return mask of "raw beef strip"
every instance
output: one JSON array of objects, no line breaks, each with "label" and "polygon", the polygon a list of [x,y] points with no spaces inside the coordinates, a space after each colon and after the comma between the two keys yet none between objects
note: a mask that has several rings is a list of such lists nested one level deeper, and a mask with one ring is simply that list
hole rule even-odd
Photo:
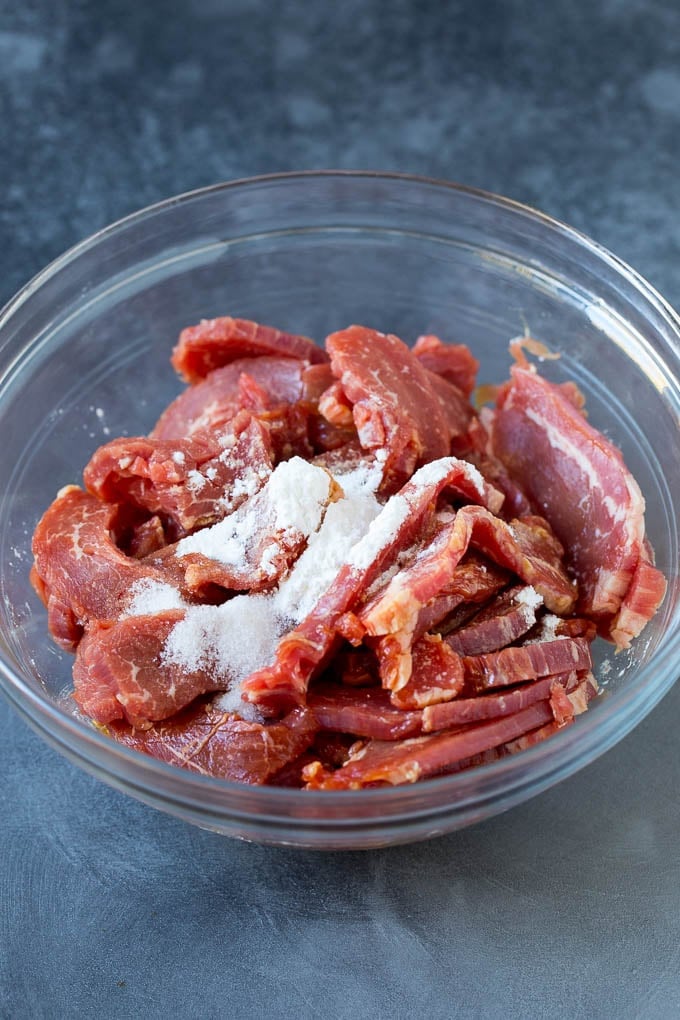
[{"label": "raw beef strip", "polygon": [[247,496],[263,486],[271,474],[272,452],[268,429],[244,410],[219,434],[200,433],[187,440],[153,440],[142,437],[117,439],[99,448],[84,470],[84,481],[89,491],[100,499],[110,502],[124,502],[173,522],[176,538],[218,520],[239,506]]},{"label": "raw beef strip", "polygon": [[343,423],[333,423],[324,416],[320,406],[323,395],[337,383],[328,364],[310,365],[303,373],[303,383],[304,389],[303,400],[306,406],[312,405],[308,420],[308,437],[315,452],[333,451],[349,443],[358,443],[357,431],[350,410],[349,417],[343,417]]},{"label": "raw beef strip", "polygon": [[379,686],[378,665],[376,658],[369,648],[359,648],[343,649],[335,656],[331,665],[331,673],[341,684],[356,687],[364,687]]},{"label": "raw beef strip", "polygon": [[500,651],[477,656],[467,656],[463,658],[466,681],[471,682],[480,691],[499,686],[506,686],[548,675],[552,675],[571,670],[592,670],[592,663],[589,642],[583,638],[560,638],[538,643],[506,648]]},{"label": "raw beef strip", "polygon": [[375,649],[380,663],[380,673],[383,686],[397,692],[408,683],[412,673],[411,648],[421,612],[449,583],[456,568],[469,543],[469,533],[465,527],[455,526],[458,516],[440,525],[433,538],[424,545],[411,563],[399,570],[377,594],[355,613],[366,635],[380,640],[367,642]]},{"label": "raw beef strip", "polygon": [[251,675],[243,684],[244,698],[274,712],[285,709],[303,701],[310,680],[324,663],[336,640],[336,628],[338,620],[402,550],[409,547],[428,522],[433,519],[438,496],[446,489],[461,483],[461,477],[468,484],[466,465],[454,458],[444,458],[420,469],[398,494],[389,499],[364,536],[353,548],[348,561],[340,570],[331,585],[308,616],[278,644],[274,665]]},{"label": "raw beef strip", "polygon": [[349,733],[363,737],[385,740],[401,739],[421,734],[421,712],[400,711],[391,704],[388,693],[380,687],[353,688],[340,684],[321,683],[310,688],[307,702],[323,729]]},{"label": "raw beef strip", "polygon": [[[398,689],[392,690],[390,695],[391,703],[402,710],[419,709],[436,703],[449,701],[459,694],[464,684],[464,674],[461,659],[439,636],[426,634],[415,642],[411,650],[412,664],[411,676],[406,684]],[[385,672],[388,677],[392,674],[393,670],[388,662]],[[387,643],[381,643],[381,654],[388,652]]]},{"label": "raw beef strip", "polygon": [[478,416],[472,419],[468,432],[470,448],[465,454],[466,458],[478,468],[487,481],[501,491],[505,498],[500,514],[505,520],[532,514],[535,509],[515,479],[510,476],[506,467],[493,450],[490,435],[492,429],[495,412],[492,408],[486,406],[481,408]]},{"label": "raw beef strip", "polygon": [[[644,547],[644,500],[638,486],[625,465],[620,451],[588,423],[561,388],[541,378],[532,368],[515,365],[511,371],[511,381],[502,389],[493,423],[493,447],[550,523],[564,546],[580,586],[579,611],[600,620],[606,632],[628,593]],[[660,574],[653,585],[656,594],[644,607],[634,625],[636,635],[657,606],[664,584]],[[633,634],[626,631],[621,638],[627,642]]]},{"label": "raw beef strip", "polygon": [[435,335],[423,335],[418,338],[413,348],[413,353],[424,367],[445,379],[469,398],[476,385],[476,376],[480,365],[467,346],[460,344],[445,344]]},{"label": "raw beef strip", "polygon": [[263,401],[269,409],[285,404],[293,404],[305,398],[305,387],[303,376],[307,368],[305,361],[293,358],[264,357],[242,358],[212,372],[201,382],[184,390],[164,411],[151,433],[151,437],[157,439],[184,439],[198,432],[219,430],[241,410],[252,404],[254,387],[258,388],[258,409],[261,410]]},{"label": "raw beef strip", "polygon": [[[575,685],[565,688],[566,697],[571,704],[572,711],[570,718],[564,718],[562,722],[552,721],[513,740],[475,756],[460,761],[445,770],[440,774],[449,774],[485,764],[530,748],[552,736],[571,722],[575,716],[585,711],[590,700],[597,692],[590,673],[589,678],[584,678]],[[551,704],[554,716],[559,710],[553,697]],[[562,696],[558,691],[558,698]]]},{"label": "raw beef strip", "polygon": [[445,414],[425,370],[404,343],[396,337],[359,326],[352,326],[327,337],[326,346],[331,359],[331,367],[352,407],[353,417],[362,445],[367,449],[385,451],[384,491],[393,491],[403,484],[418,466],[449,454],[449,432]]},{"label": "raw beef strip", "polygon": [[178,567],[169,560],[172,555],[179,563],[179,570],[184,571],[183,586],[192,591],[198,591],[208,584],[215,584],[232,591],[257,591],[274,585],[303,551],[310,536],[320,528],[327,506],[340,495],[339,487],[327,471],[300,458],[294,458],[277,466],[259,491],[245,500],[237,510],[209,528],[204,528],[163,551],[150,561],[156,566],[165,568],[176,578]]},{"label": "raw beef strip", "polygon": [[390,742],[372,740],[351,755],[347,763],[337,771],[330,773],[315,763],[303,770],[308,789],[359,789],[374,785],[412,783],[442,771],[456,762],[510,741],[553,720],[552,710],[549,701],[542,701],[504,718],[468,727],[462,730]]},{"label": "raw beef strip", "polygon": [[570,671],[560,674],[547,676],[511,690],[468,698],[462,698],[424,708],[422,715],[422,728],[424,733],[438,731],[513,714],[537,702],[549,699],[553,685],[560,685],[568,691],[575,689],[579,682],[577,671]]},{"label": "raw beef strip", "polygon": [[328,360],[325,351],[308,338],[286,333],[274,328],[246,320],[226,317],[209,320],[203,320],[197,325],[185,328],[180,334],[179,340],[173,351],[171,362],[176,371],[189,383],[196,383],[203,379],[212,371],[240,359],[261,356],[289,357],[316,363]]},{"label": "raw beef strip", "polygon": [[302,403],[295,404],[282,404],[270,409],[257,412],[257,418],[268,430],[272,448],[273,462],[277,464],[294,456],[300,456],[310,460],[313,456],[315,449],[310,440],[311,419],[309,408]]},{"label": "raw beef strip", "polygon": [[648,560],[644,552],[639,560],[632,579],[619,611],[612,624],[610,636],[619,648],[628,648],[632,639],[637,636],[652,617],[663,600],[666,589],[666,581],[662,574]]},{"label": "raw beef strip", "polygon": [[508,523],[500,521],[480,507],[465,507],[465,513],[470,521],[473,531],[472,546],[500,565],[514,572],[525,584],[533,586],[542,597],[547,608],[555,613],[567,615],[573,611],[578,592],[576,587],[567,574],[564,564],[564,550],[543,518],[536,516],[514,519]]},{"label": "raw beef strip", "polygon": [[68,486],[60,492],[37,525],[33,538],[34,569],[32,579],[37,592],[47,606],[50,632],[60,646],[70,651],[75,649],[86,625],[93,620],[112,620],[120,615],[127,600],[130,587],[136,582],[152,579],[164,580],[158,570],[124,554],[116,545],[112,537],[117,531],[121,513],[121,507],[101,503],[98,499],[75,486]]},{"label": "raw beef strip", "polygon": [[324,391],[319,400],[319,412],[332,424],[343,427],[351,426],[354,420],[351,402],[348,398],[340,382],[335,381]]},{"label": "raw beef strip", "polygon": [[498,650],[516,641],[530,630],[536,621],[536,608],[542,604],[542,598],[529,586],[517,586],[505,592],[483,609],[462,628],[445,636],[446,643],[459,655],[476,655]]},{"label": "raw beef strip", "polygon": [[464,556],[455,569],[451,578],[440,595],[434,598],[420,611],[414,633],[414,640],[424,633],[440,625],[442,630],[448,631],[448,618],[462,604],[467,604],[463,620],[466,620],[476,612],[479,604],[484,603],[504,587],[510,581],[510,573],[470,549]]},{"label": "raw beef strip", "polygon": [[299,707],[279,722],[266,725],[246,721],[223,711],[214,704],[199,704],[190,707],[178,715],[144,730],[134,729],[125,724],[115,723],[107,728],[110,735],[125,745],[164,761],[200,774],[215,776],[231,781],[261,785],[305,751],[313,741],[317,728],[314,716],[306,709]]},{"label": "raw beef strip", "polygon": [[303,370],[302,375],[303,391],[302,398],[318,406],[320,399],[326,390],[336,381],[329,363],[327,362],[309,365]]},{"label": "raw beef strip", "polygon": [[481,507],[467,506],[458,511],[453,519],[441,527],[435,538],[417,555],[414,561],[397,572],[380,592],[355,614],[368,635],[387,639],[388,651],[375,650],[383,662],[382,683],[392,690],[398,690],[407,683],[412,671],[410,650],[420,613],[448,584],[461,558],[471,544],[504,567],[514,571],[527,584],[533,585],[549,607],[568,612],[573,606],[575,592],[556,554],[558,547],[549,534],[532,521],[531,525],[515,522],[512,528]]},{"label": "raw beef strip", "polygon": [[137,727],[144,727],[149,722],[167,718],[183,708],[201,694],[224,689],[228,686],[228,678],[217,676],[203,669],[189,670],[172,662],[163,662],[163,649],[171,630],[184,616],[184,610],[176,609],[150,615],[125,617],[112,625],[92,625],[79,644],[73,670],[75,690],[74,698],[83,711],[97,722],[106,723],[123,717]]},{"label": "raw beef strip", "polygon": [[471,445],[470,429],[477,415],[464,394],[444,378],[426,369],[428,379],[433,390],[437,395],[447,425],[449,437],[449,447],[448,452],[458,456],[465,456],[470,451]]},{"label": "raw beef strip", "polygon": [[[425,369],[425,373],[431,389],[435,394],[447,428],[449,442],[445,453],[464,454],[470,449],[469,429],[476,414],[464,394],[443,377]],[[328,422],[338,427],[345,428],[352,426],[354,419],[352,403],[340,382],[336,380],[322,395],[319,401],[319,411]]]},{"label": "raw beef strip", "polygon": [[166,545],[166,536],[162,521],[158,516],[154,515],[131,529],[131,533],[125,542],[120,542],[120,547],[129,555],[137,559],[142,559],[147,556],[158,551]]}]

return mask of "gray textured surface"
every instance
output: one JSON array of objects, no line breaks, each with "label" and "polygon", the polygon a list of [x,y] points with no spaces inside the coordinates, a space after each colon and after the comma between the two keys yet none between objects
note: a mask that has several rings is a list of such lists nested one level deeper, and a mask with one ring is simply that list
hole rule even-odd
[{"label": "gray textured surface", "polygon": [[[677,1017],[680,1013],[680,754],[680,687],[676,687],[652,716],[616,749],[575,777],[503,817],[429,844],[364,854],[296,853],[231,842],[167,818],[103,787],[56,756],[0,703],[0,1014],[3,1018],[92,1016],[285,1017]],[[71,243],[120,215],[172,193],[231,177],[274,170],[325,167],[397,169],[453,178],[525,200],[580,227],[633,264],[675,304],[680,304],[680,193],[677,165],[680,118],[680,9],[673,1],[609,0],[556,6],[542,2],[345,1],[335,12],[327,4],[204,0],[169,2],[32,0],[21,6],[0,0],[0,301]]]}]

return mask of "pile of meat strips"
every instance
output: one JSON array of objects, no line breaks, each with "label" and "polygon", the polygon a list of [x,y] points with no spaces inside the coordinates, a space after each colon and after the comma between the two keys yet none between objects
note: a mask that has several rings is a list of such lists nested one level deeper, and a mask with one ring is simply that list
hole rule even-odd
[{"label": "pile of meat strips", "polygon": [[548,353],[533,340],[515,341],[511,379],[494,391],[495,405],[477,413],[471,403],[478,365],[468,348],[423,335],[411,349],[396,337],[356,325],[330,335],[323,349],[309,339],[243,320],[220,317],[183,330],[171,362],[189,385],[163,413],[148,437],[115,439],[98,449],[84,470],[84,486],[63,488],[34,530],[32,583],[47,608],[50,633],[61,647],[75,652],[74,697],[81,710],[116,741],[187,769],[247,783],[339,790],[405,783],[465,769],[525,749],[570,724],[597,693],[590,648],[597,634],[625,649],[657,609],[666,589],[644,532],[644,499],[617,449],[587,422],[577,386],[544,380],[523,352]]}]

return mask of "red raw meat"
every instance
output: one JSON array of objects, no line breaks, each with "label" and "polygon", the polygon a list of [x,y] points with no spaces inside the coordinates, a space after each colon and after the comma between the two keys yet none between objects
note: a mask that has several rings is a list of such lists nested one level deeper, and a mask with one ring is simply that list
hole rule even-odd
[{"label": "red raw meat", "polygon": [[[449,701],[457,696],[463,688],[464,674],[461,660],[439,636],[426,634],[413,644],[411,651],[412,661],[412,673],[406,684],[397,689],[391,689],[390,699],[393,705],[403,710],[420,709],[433,704]],[[394,670],[388,662],[385,672],[389,679]],[[387,650],[387,642],[380,644],[380,651],[384,654]]]},{"label": "red raw meat", "polygon": [[411,650],[415,631],[422,611],[450,582],[454,572],[469,543],[469,532],[465,527],[455,526],[459,516],[439,525],[437,532],[419,551],[412,562],[397,572],[380,591],[355,613],[365,633],[376,640],[368,642],[375,650],[380,662],[380,673],[383,686],[397,692],[409,682],[413,671]]},{"label": "red raw meat", "polygon": [[273,461],[276,464],[295,456],[300,456],[312,460],[315,450],[310,439],[312,417],[309,407],[302,403],[296,404],[282,404],[270,409],[259,412],[256,417],[268,430],[272,447]]},{"label": "red raw meat", "polygon": [[464,456],[469,453],[471,446],[471,441],[470,431],[476,418],[476,414],[465,395],[455,386],[442,377],[426,369],[427,376],[433,391],[436,393],[447,425],[449,440],[449,447],[447,452],[459,456]]},{"label": "red raw meat", "polygon": [[221,710],[214,704],[198,703],[172,718],[140,731],[118,722],[109,726],[108,731],[118,742],[166,762],[201,774],[215,776],[231,781],[262,785],[311,746],[317,730],[316,720],[308,709],[296,709],[279,722],[265,725],[246,721]]},{"label": "red raw meat", "polygon": [[129,538],[124,542],[120,543],[121,548],[129,555],[137,559],[142,559],[158,551],[166,545],[166,537],[162,522],[159,516],[155,515],[132,528]]},{"label": "red raw meat", "polygon": [[354,422],[352,406],[340,382],[335,381],[324,391],[319,400],[319,411],[329,423],[345,428],[351,426]]},{"label": "red raw meat", "polygon": [[179,340],[173,351],[171,362],[176,371],[189,383],[196,383],[203,379],[212,371],[240,359],[261,356],[289,357],[316,363],[327,361],[327,354],[309,338],[283,332],[277,329],[246,320],[222,317],[209,320],[203,320],[197,325],[185,328],[180,334]]},{"label": "red raw meat", "polygon": [[525,584],[533,586],[542,597],[547,608],[555,613],[566,615],[573,611],[577,593],[576,587],[567,574],[563,563],[564,551],[545,520],[537,516],[514,519],[508,524],[499,520],[480,507],[466,507],[465,512],[473,529],[472,546],[500,565],[516,573]]},{"label": "red raw meat", "polygon": [[95,620],[114,620],[120,616],[128,600],[130,587],[137,582],[150,579],[164,580],[158,570],[124,554],[115,544],[112,535],[116,535],[121,517],[121,507],[101,503],[98,499],[75,486],[69,486],[62,490],[38,523],[33,538],[34,569],[32,577],[37,592],[47,606],[49,631],[60,646],[70,651],[75,649],[87,624]]},{"label": "red raw meat", "polygon": [[267,409],[276,408],[283,404],[294,404],[306,398],[303,376],[307,369],[306,362],[294,358],[264,357],[242,358],[212,372],[201,382],[184,390],[164,411],[150,434],[153,439],[187,439],[197,432],[219,430],[252,401],[254,386],[258,387],[258,397],[261,406],[265,393]]},{"label": "red raw meat", "polygon": [[[625,465],[619,450],[590,425],[561,388],[541,378],[532,368],[515,365],[511,371],[511,380],[500,393],[492,433],[494,448],[550,523],[565,548],[580,588],[579,612],[599,619],[605,632],[609,629],[628,592],[644,548],[644,501],[638,486]],[[652,598],[634,622],[636,635],[657,606]],[[619,636],[626,642],[634,635],[626,630]],[[664,583],[659,576],[653,586],[658,592]]]},{"label": "red raw meat", "polygon": [[334,384],[335,380],[329,361],[310,365],[303,369],[302,376],[303,390],[302,399],[310,402],[318,406],[320,400],[325,391]]},{"label": "red raw meat", "polygon": [[[465,346],[445,346],[436,336],[420,336],[412,352],[396,337],[356,325],[327,337],[328,355],[308,339],[242,320],[221,318],[183,330],[171,360],[191,385],[160,417],[151,437],[115,440],[98,450],[84,472],[88,494],[71,485],[61,492],[36,528],[31,582],[47,606],[49,627],[61,646],[76,650],[74,699],[91,718],[128,746],[196,772],[242,782],[337,790],[411,782],[480,765],[532,746],[570,724],[597,693],[589,645],[598,631],[626,648],[659,606],[666,588],[644,535],[644,502],[618,451],[586,422],[578,386],[548,384],[529,366],[522,348],[549,357],[551,353],[529,337],[510,344],[517,362],[509,382],[493,390],[497,408],[476,411],[469,402],[479,365]],[[381,495],[357,505],[357,515],[376,516],[309,614],[277,642],[293,592],[274,602],[265,594],[290,570],[327,508],[345,484],[350,500],[375,489]],[[209,698],[239,682],[243,713],[256,704],[255,723]],[[241,647],[229,611],[242,609],[255,644]],[[242,680],[248,662],[269,663]],[[232,592],[251,592],[256,598],[229,602]],[[276,464],[280,485],[265,486]],[[236,689],[221,704],[234,704]]]},{"label": "red raw meat", "polygon": [[419,613],[414,635],[414,640],[426,632],[440,625],[442,630],[448,632],[450,616],[459,606],[466,605],[461,624],[476,612],[480,603],[484,603],[506,585],[510,579],[509,572],[474,552],[469,550],[463,557],[455,569],[442,594],[430,601]]},{"label": "red raw meat", "polygon": [[279,643],[274,664],[251,675],[243,684],[244,698],[274,712],[284,710],[303,701],[310,680],[324,663],[336,640],[337,624],[340,618],[402,550],[409,547],[417,536],[433,518],[437,499],[443,490],[459,484],[462,475],[466,477],[467,466],[454,458],[446,458],[436,463],[427,465],[414,475],[398,494],[389,499],[363,539],[355,546],[351,561],[343,565],[332,584],[309,615]]},{"label": "red raw meat", "polygon": [[556,724],[561,727],[573,721],[575,715],[574,706],[571,700],[562,686],[556,683],[551,689],[550,698],[550,704]]},{"label": "red raw meat", "polygon": [[303,774],[307,782],[307,788],[332,790],[357,789],[375,785],[411,783],[441,772],[455,763],[514,739],[553,720],[552,710],[547,700],[530,706],[510,716],[452,732],[446,732],[400,741],[388,742],[373,740],[353,754],[342,768],[330,773],[315,763],[307,767]]},{"label": "red raw meat", "polygon": [[[442,774],[449,774],[485,764],[530,748],[548,738],[573,721],[573,717],[586,710],[588,701],[595,695],[596,689],[587,677],[580,681],[573,680],[564,688],[567,697],[573,708],[573,714],[570,719],[565,718],[562,723],[555,721],[555,706],[552,702],[553,720],[543,726],[528,732],[520,737],[474,756],[460,761],[442,771]],[[545,680],[536,683],[546,684],[554,678],[545,678]],[[476,700],[488,701],[490,697]],[[571,674],[574,678],[577,674]]]},{"label": "red raw meat", "polygon": [[530,524],[515,521],[511,527],[482,507],[467,506],[458,511],[454,518],[441,527],[434,539],[419,552],[414,561],[397,572],[382,590],[355,614],[367,635],[387,639],[387,651],[380,651],[380,642],[376,650],[383,663],[381,673],[383,685],[397,691],[407,683],[412,671],[410,650],[420,613],[449,583],[461,558],[471,544],[504,567],[513,570],[527,584],[532,584],[551,610],[569,612],[573,606],[575,592],[557,556],[559,546],[533,518]]},{"label": "red raw meat", "polygon": [[446,417],[425,370],[404,343],[396,337],[359,326],[352,326],[347,329],[330,335],[326,341],[332,369],[352,407],[354,420],[362,445],[367,449],[385,451],[384,491],[393,491],[405,482],[418,466],[448,455],[450,447]]},{"label": "red raw meat", "polygon": [[343,423],[333,423],[324,416],[320,406],[322,398],[327,391],[338,384],[333,375],[329,364],[310,365],[303,373],[304,396],[305,406],[311,406],[308,422],[308,436],[314,450],[318,453],[333,451],[350,443],[355,443],[359,446],[356,428],[350,410],[348,419],[343,416]]},{"label": "red raw meat", "polygon": [[234,510],[251,494],[263,486],[271,473],[272,451],[268,429],[244,410],[219,434],[198,433],[188,440],[153,440],[142,437],[117,439],[99,448],[85,468],[84,479],[87,489],[101,500],[128,503],[174,523],[176,538],[214,522]]},{"label": "red raw meat", "polygon": [[[248,498],[232,513],[212,527],[188,537],[172,548],[168,547],[150,561],[155,565],[166,568],[175,579],[180,571],[184,573],[184,586],[190,591],[198,591],[212,584],[234,591],[257,591],[273,587],[304,550],[310,536],[308,528],[295,519],[299,503],[289,498],[289,509],[277,502],[285,488],[285,482],[281,482],[281,473],[288,472],[288,479],[302,461],[279,465],[260,490]],[[323,487],[316,494],[319,525],[327,507],[338,495],[338,486],[327,472],[304,462],[305,472],[318,477]],[[293,474],[297,485],[306,484]],[[310,517],[309,528],[314,528]]]},{"label": "red raw meat", "polygon": [[339,682],[355,687],[362,687],[379,686],[378,663],[372,651],[366,647],[340,650],[334,658],[332,665],[332,674]]},{"label": "red raw meat", "polygon": [[445,636],[446,643],[459,655],[477,655],[495,651],[513,643],[529,631],[536,621],[536,607],[521,601],[521,597],[529,591],[526,587],[518,586],[503,593],[484,608],[462,628]]},{"label": "red raw meat", "polygon": [[510,476],[506,467],[493,451],[490,435],[496,411],[486,406],[481,408],[479,416],[472,419],[468,432],[470,447],[465,454],[466,458],[478,468],[487,481],[501,491],[505,498],[500,514],[506,520],[515,517],[520,517],[532,514],[534,510],[529,500],[514,478]]},{"label": "red raw meat", "polygon": [[351,687],[340,684],[321,683],[312,687],[309,692],[307,702],[323,729],[350,733],[357,736],[388,740],[401,739],[421,733],[421,712],[401,711],[391,704],[388,693],[380,687]]},{"label": "red raw meat", "polygon": [[544,677],[512,690],[466,698],[462,698],[424,708],[422,715],[422,729],[424,733],[443,730],[485,720],[511,715],[537,702],[549,699],[553,685],[560,685],[568,691],[574,690],[579,682],[576,670]]},{"label": "red raw meat", "polygon": [[445,344],[436,335],[423,335],[418,338],[413,348],[413,353],[425,368],[445,379],[469,398],[476,385],[476,376],[480,365],[466,345]]},{"label": "red raw meat", "polygon": [[638,635],[657,610],[665,595],[667,585],[664,576],[649,561],[644,552],[639,560],[631,581],[618,613],[611,626],[610,636],[619,648],[628,648],[632,639]]},{"label": "red raw meat", "polygon": [[79,645],[73,671],[75,689],[74,698],[85,713],[98,722],[107,723],[115,719],[124,718],[137,727],[143,727],[150,721],[165,719],[183,708],[201,694],[226,689],[229,678],[215,676],[203,669],[191,671],[174,663],[163,661],[162,655],[165,643],[173,627],[183,619],[184,611],[180,609],[144,616],[124,617],[112,625],[91,625]]},{"label": "red raw meat", "polygon": [[510,685],[548,675],[552,675],[571,670],[592,670],[592,662],[589,643],[585,638],[559,638],[538,643],[506,648],[497,652],[476,656],[467,656],[463,658],[466,680],[471,682],[479,690],[485,690],[493,687]]},{"label": "red raw meat", "polygon": [[[146,562],[164,573],[167,581],[193,600],[217,595],[217,589],[235,592],[257,592],[274,587],[303,551],[313,530],[319,525],[328,506],[339,495],[339,488],[328,472],[299,459],[278,466],[259,490],[245,497],[237,509],[209,528],[205,528],[149,556]],[[296,521],[300,508],[298,497],[308,495],[311,476],[319,483],[313,499],[317,502],[317,516],[307,514],[307,524]],[[285,495],[286,485],[291,483],[297,486],[295,497]]]}]

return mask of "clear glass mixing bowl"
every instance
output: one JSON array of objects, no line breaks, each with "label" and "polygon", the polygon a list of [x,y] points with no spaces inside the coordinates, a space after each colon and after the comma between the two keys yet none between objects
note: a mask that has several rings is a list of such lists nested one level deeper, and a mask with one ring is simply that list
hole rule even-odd
[{"label": "clear glass mixing bowl", "polygon": [[[82,768],[146,803],[222,833],[272,843],[324,848],[370,847],[431,837],[504,810],[576,771],[618,741],[649,712],[676,679],[680,648],[677,508],[680,504],[679,363],[680,320],[657,293],[631,269],[583,235],[515,202],[457,186],[395,175],[328,172],[267,177],[220,185],[166,201],[129,217],[76,246],[27,285],[0,315],[0,684],[13,706],[44,738]],[[590,420],[620,446],[647,499],[647,529],[670,587],[663,607],[630,652],[614,656],[605,645],[598,656],[608,658],[603,694],[573,726],[527,752],[478,769],[405,787],[332,794],[252,787],[194,775],[116,745],[77,716],[68,696],[72,660],[48,640],[45,613],[29,586],[30,540],[34,524],[62,485],[77,481],[93,449],[114,435],[145,433],[179,386],[167,359],[180,327],[221,313],[251,318],[317,337],[355,321],[412,339],[424,331],[470,345],[481,361],[481,381],[500,381],[508,375],[508,339],[528,329],[563,356],[543,368],[553,379],[574,379],[586,394]]]}]

